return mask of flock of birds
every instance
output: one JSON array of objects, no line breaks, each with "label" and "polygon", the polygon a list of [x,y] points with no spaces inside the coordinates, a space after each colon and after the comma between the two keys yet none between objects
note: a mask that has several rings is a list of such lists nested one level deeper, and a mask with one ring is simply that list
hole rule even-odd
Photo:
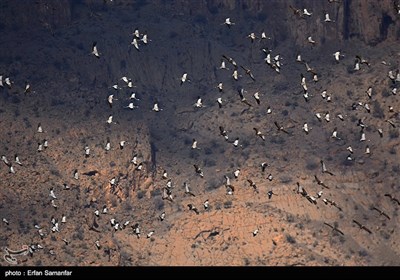
[{"label": "flock of birds", "polygon": [[[106,204],[100,209],[93,209],[93,217],[88,224],[91,230],[100,233],[99,217],[104,216],[112,216],[109,220],[109,226],[115,231],[131,228],[133,233],[139,238],[142,233],[142,226],[129,220],[120,220],[111,214]],[[130,102],[120,107],[132,110],[138,110],[140,99],[134,91],[135,86],[131,78],[124,76],[119,78],[117,83],[109,87],[113,93],[109,94],[105,103],[112,110],[120,90],[127,89],[129,93],[126,99]],[[293,57],[294,62],[304,66],[304,70],[299,75],[299,89],[302,93],[306,105],[314,97],[309,92],[309,83],[322,83],[318,71],[303,58],[300,52]],[[237,63],[233,57],[223,54],[217,67],[221,73],[230,73],[233,84],[247,76],[250,82],[255,84],[258,80],[249,67]],[[368,156],[372,154],[370,142],[366,135],[366,129],[368,125],[362,117],[356,124],[359,129],[359,142],[357,146],[345,145],[348,153],[347,161],[354,161],[353,155],[355,150],[364,150],[364,154]],[[325,197],[322,189],[315,194],[306,191],[305,186],[297,182],[295,192],[306,199],[312,204],[316,204],[321,200],[324,204],[336,207],[340,211],[344,211],[337,202]],[[63,214],[59,217],[52,216],[48,226],[34,224],[38,234],[43,240],[50,232],[57,233],[62,232],[62,225],[67,222],[67,216]],[[284,66],[282,62],[283,58],[279,53],[275,54],[268,48],[262,48],[265,64],[272,69],[272,73],[279,75]],[[162,190],[162,199],[175,203],[175,185],[167,170],[163,169],[160,180],[166,182]],[[234,195],[241,175],[241,168],[237,168],[230,174],[225,174],[223,179],[226,190],[226,195]],[[245,98],[248,92],[242,87],[238,88],[238,97],[247,109],[263,106],[262,94],[258,91],[252,94],[254,102]],[[351,107],[355,112],[361,108],[367,115],[371,113],[370,101],[374,99],[374,86],[372,85],[365,89],[366,96],[365,101],[355,101]],[[150,42],[146,33],[141,33],[137,27],[132,34],[131,44],[138,52]],[[380,73],[387,76],[391,94],[397,95],[397,87],[400,83],[400,70],[393,68],[386,73]],[[16,174],[16,165],[25,166],[18,154],[14,154],[14,161],[9,160],[9,155],[2,154],[1,159],[8,169],[10,174]],[[232,145],[236,148],[243,147],[238,137],[231,137],[230,132],[220,125],[217,132],[225,142]],[[326,167],[326,163],[321,159],[321,175],[314,174],[315,183],[323,189],[332,189],[319,178],[324,175],[335,176],[334,172]],[[210,211],[213,202],[211,198],[207,198],[200,207],[193,202],[187,203],[187,209],[198,215],[203,211]],[[371,67],[369,60],[358,54],[354,54],[353,72],[362,71],[364,67]],[[226,109],[226,101],[221,94],[225,92],[224,85],[221,81],[216,87],[220,95],[215,99],[215,110],[222,110]],[[144,172],[145,162],[141,160],[139,151],[133,151],[130,163],[135,166],[135,172]],[[262,31],[258,37],[255,31],[247,35],[251,43],[258,41],[263,44],[272,38]],[[279,133],[292,137],[296,134],[293,128],[288,128],[276,120],[272,122]],[[49,204],[55,209],[59,209],[57,187],[52,186],[49,190]],[[297,18],[307,18],[316,16],[306,8],[301,9],[288,6]],[[324,112],[317,112],[313,113],[320,123],[334,121],[328,109]],[[1,74],[0,79],[0,88],[12,88],[14,83],[8,75]],[[274,177],[271,173],[264,175],[270,164],[266,161],[259,163],[261,175],[267,180],[272,181]],[[191,189],[189,181],[185,181],[182,188],[184,195],[190,198],[200,195]],[[320,94],[322,99],[329,104],[335,104],[334,95],[325,88]],[[332,62],[340,64],[345,56],[351,56],[350,52],[345,55],[341,50],[337,50],[331,57]],[[177,80],[177,85],[184,86],[191,81],[190,77],[196,73],[184,73]],[[259,127],[253,126],[254,136],[262,141],[266,141],[268,135]],[[97,59],[102,59],[101,47],[94,41],[90,54]],[[23,247],[24,255],[28,250],[31,255],[44,247],[38,243]],[[43,152],[50,147],[47,137],[43,137],[37,146],[37,152]],[[338,141],[345,141],[339,127],[335,127],[331,134],[331,139]],[[119,176],[113,176],[107,183],[113,193],[119,186]],[[200,164],[193,163],[193,174],[202,178],[206,177]],[[258,194],[260,189],[254,179],[246,177],[244,181]],[[229,17],[220,25],[225,25],[231,32],[235,32],[235,22]],[[155,98],[150,112],[159,113],[165,109],[160,106],[159,100]],[[352,222],[361,229],[372,235],[372,230],[361,222],[353,218]],[[371,209],[390,221],[390,215],[384,210],[374,205]],[[12,257],[11,250],[7,248],[4,260],[12,264],[17,264],[16,259]],[[205,108],[203,97],[199,96],[192,106],[197,109]],[[307,137],[312,127],[305,121],[299,130]],[[335,225],[324,221],[325,225],[342,235],[346,234]],[[328,12],[324,10],[323,23],[328,24],[334,22]],[[149,228],[144,235],[148,238],[154,238],[157,229]],[[387,193],[383,195],[399,206],[400,201],[392,194]],[[341,122],[346,122],[350,117],[341,112],[335,116]],[[190,146],[193,151],[201,149],[197,139],[193,139]],[[274,196],[285,195],[269,189],[266,194],[270,200]],[[87,158],[91,156],[91,148],[86,144],[82,154]],[[108,137],[103,149],[107,152],[112,151],[111,142]],[[32,93],[30,82],[25,82],[24,91],[26,95]],[[71,176],[75,181],[80,179],[80,170],[76,168]],[[39,122],[36,132],[39,136],[47,133]],[[392,128],[397,128],[396,120],[389,118],[385,120]],[[157,218],[161,222],[167,219],[167,214],[164,210]],[[105,122],[109,125],[116,124],[111,113]],[[316,45],[316,41],[309,35],[305,40],[312,46]],[[99,251],[102,247],[100,239],[96,239],[94,244]],[[123,149],[129,141],[121,140],[119,144],[119,149]],[[2,217],[3,224],[10,225],[9,217]],[[273,107],[267,107],[264,114],[272,114]],[[391,105],[389,109],[393,116],[398,113]],[[380,126],[376,132],[383,138],[383,130]],[[258,235],[260,229],[257,227],[252,233],[253,237]],[[69,184],[64,183],[63,190],[70,190]],[[329,0],[329,3],[335,3],[340,4],[340,0]],[[63,238],[63,242],[68,245],[71,241]],[[98,172],[94,172],[83,174],[91,176]],[[400,9],[397,5],[396,13],[400,15]],[[57,254],[52,249],[49,254]],[[390,67],[390,63],[381,62]],[[230,182],[233,177],[236,183]],[[21,254],[18,250],[14,255]],[[119,80],[123,83],[121,87]]]}]

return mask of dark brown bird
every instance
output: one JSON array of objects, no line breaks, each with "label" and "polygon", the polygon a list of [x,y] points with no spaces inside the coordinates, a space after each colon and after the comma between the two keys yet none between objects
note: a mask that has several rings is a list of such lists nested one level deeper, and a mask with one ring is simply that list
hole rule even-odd
[{"label": "dark brown bird", "polygon": [[316,181],[318,185],[320,185],[324,187],[325,188],[329,189],[329,187],[315,175],[314,176]]},{"label": "dark brown bird", "polygon": [[385,216],[389,221],[390,219],[390,217],[383,211],[375,207],[372,207],[372,210],[377,210],[375,211],[379,212],[380,216],[384,215],[382,216]]},{"label": "dark brown bird", "polygon": [[306,196],[307,194],[307,192],[304,187],[301,186],[299,182],[296,182],[297,186],[297,193],[299,193],[303,196]]},{"label": "dark brown bird", "polygon": [[303,13],[301,9],[295,8],[293,6],[289,5],[289,8],[292,10],[293,14],[301,18],[303,18]]},{"label": "dark brown bird", "polygon": [[384,196],[389,197],[391,200],[392,201],[396,202],[399,206],[400,205],[400,201],[396,198],[390,194],[386,193],[385,195],[384,193]]},{"label": "dark brown bird", "polygon": [[199,176],[203,178],[204,176],[203,172],[200,167],[195,164],[193,165],[195,169],[195,171]]},{"label": "dark brown bird", "polygon": [[333,231],[336,231],[342,235],[344,235],[344,233],[336,227],[333,226],[325,222],[324,223],[324,224],[331,228],[332,228]]},{"label": "dark brown bird", "polygon": [[267,193],[269,199],[273,198],[272,197],[272,195],[276,195],[277,196],[272,190],[269,190]]},{"label": "dark brown bird", "polygon": [[274,122],[275,126],[278,128],[278,131],[281,131],[287,134],[289,134],[289,132],[285,130],[285,128],[284,127],[279,125],[275,120]]},{"label": "dark brown bird", "polygon": [[198,216],[199,212],[198,209],[192,204],[190,204],[186,205],[190,208],[188,209],[194,211]]},{"label": "dark brown bird", "polygon": [[247,100],[244,96],[244,94],[245,90],[242,88],[238,90],[239,92],[239,94],[241,101],[242,102],[249,106],[250,107],[252,106]]},{"label": "dark brown bird", "polygon": [[236,68],[237,68],[237,63],[233,60],[234,59],[225,55],[222,55],[223,57],[224,58]]},{"label": "dark brown bird", "polygon": [[260,137],[263,141],[265,141],[265,137],[257,128],[253,128],[254,132],[255,130],[256,135]]},{"label": "dark brown bird", "polygon": [[252,187],[258,194],[258,190],[256,185],[251,179],[247,179],[248,183],[249,181],[250,187]]},{"label": "dark brown bird", "polygon": [[220,134],[226,139],[224,140],[228,140],[228,138],[229,138],[226,130],[221,126],[219,126]]},{"label": "dark brown bird", "polygon": [[372,234],[372,231],[370,230],[366,227],[357,221],[356,220],[352,220],[354,223],[358,225],[360,229],[362,229],[366,231],[370,234]]},{"label": "dark brown bird", "polygon": [[250,69],[246,68],[243,66],[240,67],[245,71],[245,72],[248,76],[249,75],[252,80],[255,81],[254,75],[252,73]]},{"label": "dark brown bird", "polygon": [[371,66],[370,65],[369,61],[365,59],[358,55],[356,55],[356,59],[358,59],[361,64],[366,64],[367,66]]}]

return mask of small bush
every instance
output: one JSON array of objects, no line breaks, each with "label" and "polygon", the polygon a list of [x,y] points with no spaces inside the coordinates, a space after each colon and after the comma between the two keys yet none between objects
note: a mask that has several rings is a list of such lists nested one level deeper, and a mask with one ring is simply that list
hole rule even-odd
[{"label": "small bush", "polygon": [[296,241],[290,234],[286,234],[286,241],[291,244],[295,244],[296,242]]}]

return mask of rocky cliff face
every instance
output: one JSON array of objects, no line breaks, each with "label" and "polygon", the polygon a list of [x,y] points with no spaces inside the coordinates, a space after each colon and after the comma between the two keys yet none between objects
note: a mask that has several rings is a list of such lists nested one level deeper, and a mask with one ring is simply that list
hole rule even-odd
[{"label": "rocky cliff face", "polygon": [[[251,25],[257,24],[261,25],[277,39],[288,38],[298,46],[307,45],[306,38],[312,35],[318,43],[342,41],[352,38],[356,38],[368,44],[374,45],[385,40],[395,41],[400,38],[400,24],[399,17],[394,8],[394,0],[375,1],[371,0],[344,0],[339,3],[326,1],[283,1],[243,0],[231,1],[225,0],[191,1],[187,0],[167,1],[162,0],[148,1],[94,1],[90,0],[80,1],[69,1],[65,0],[55,1],[38,0],[40,1],[2,1],[0,12],[3,28],[19,28],[26,26],[54,30],[55,28],[73,24],[73,21],[80,17],[82,12],[93,14],[106,11],[109,6],[133,7],[140,8],[150,4],[154,6],[155,11],[166,11],[177,16],[191,16],[218,23],[226,17],[230,17],[235,21]],[[290,6],[301,10],[305,8],[312,13],[311,17],[305,16],[301,18],[294,14]],[[326,10],[333,22],[328,23],[324,22],[324,14]],[[87,6],[87,10],[82,8]]]}]

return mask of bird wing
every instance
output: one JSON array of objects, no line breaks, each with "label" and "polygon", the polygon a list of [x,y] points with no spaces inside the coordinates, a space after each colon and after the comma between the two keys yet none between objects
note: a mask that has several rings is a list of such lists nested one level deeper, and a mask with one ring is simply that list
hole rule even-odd
[{"label": "bird wing", "polygon": [[380,213],[384,216],[389,220],[390,220],[390,219],[389,215],[384,212]]},{"label": "bird wing", "polygon": [[352,220],[353,222],[357,224],[360,228],[362,228],[362,224],[355,220]]},{"label": "bird wing", "polygon": [[363,229],[369,233],[370,234],[372,234],[372,231],[367,228],[368,227],[362,226],[362,230]]},{"label": "bird wing", "polygon": [[384,196],[389,197],[391,199],[393,199],[393,196],[390,194],[386,193],[385,195],[384,193]]},{"label": "bird wing", "polygon": [[333,229],[335,228],[331,225],[325,222],[324,223],[324,224]]},{"label": "bird wing", "polygon": [[344,233],[342,231],[335,227],[336,228],[332,229],[338,232],[342,235],[344,235]]}]

